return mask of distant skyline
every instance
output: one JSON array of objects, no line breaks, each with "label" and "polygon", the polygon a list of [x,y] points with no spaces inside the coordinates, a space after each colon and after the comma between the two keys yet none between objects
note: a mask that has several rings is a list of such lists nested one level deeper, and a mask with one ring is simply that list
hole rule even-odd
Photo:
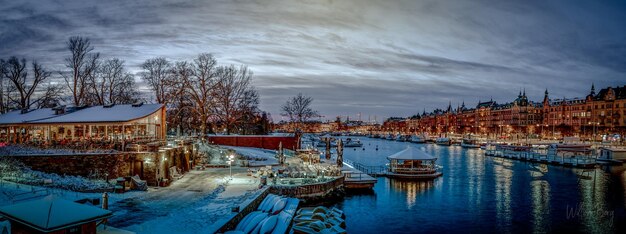
[{"label": "distant skyline", "polygon": [[63,59],[69,55],[64,46],[70,36],[78,35],[91,38],[96,51],[104,57],[117,57],[124,60],[131,72],[138,72],[140,64],[147,59],[159,56],[174,60],[190,60],[202,51],[214,54],[220,64],[245,64],[255,73],[254,83],[261,96],[261,109],[271,113],[275,121],[281,121],[280,107],[289,97],[301,92],[316,99],[312,106],[328,119],[347,115],[357,119],[359,112],[363,120],[376,115],[379,121],[390,116],[404,117],[447,106],[450,101],[454,107],[464,101],[468,107],[491,98],[500,103],[514,101],[520,89],[525,89],[530,101],[541,101],[546,87],[552,98],[585,97],[594,82],[597,89],[626,84],[626,1],[506,1],[490,0],[468,1],[416,1],[332,0],[326,1],[304,0],[280,1],[270,0],[248,1],[147,1],[92,1],[10,1],[0,0],[0,57],[18,56],[37,60],[50,70],[63,69]]}]

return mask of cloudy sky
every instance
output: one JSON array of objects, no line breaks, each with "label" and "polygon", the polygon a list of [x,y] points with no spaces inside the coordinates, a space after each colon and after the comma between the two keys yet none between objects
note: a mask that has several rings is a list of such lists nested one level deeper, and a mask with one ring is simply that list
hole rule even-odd
[{"label": "cloudy sky", "polygon": [[202,52],[213,53],[221,64],[246,64],[255,73],[254,83],[261,95],[261,107],[273,114],[275,120],[280,120],[279,107],[289,97],[301,92],[315,98],[314,107],[329,119],[339,115],[355,117],[361,111],[363,119],[411,115],[418,112],[446,107],[448,102],[474,105],[480,100],[512,101],[521,88],[525,88],[531,100],[540,101],[546,88],[554,98],[586,96],[593,81],[598,87],[626,85],[626,5],[624,1],[532,0],[509,1],[497,0],[472,1],[436,0],[421,1],[337,0],[285,0],[164,1],[160,0],[126,1],[59,0],[55,1],[16,1],[0,0],[0,58],[15,55],[37,60],[51,69],[63,69],[63,59],[68,56],[64,43],[70,36],[79,35],[91,38],[95,49],[105,57],[118,57],[125,60],[131,71],[139,72],[139,64],[149,58],[161,56],[176,60],[190,59]]}]

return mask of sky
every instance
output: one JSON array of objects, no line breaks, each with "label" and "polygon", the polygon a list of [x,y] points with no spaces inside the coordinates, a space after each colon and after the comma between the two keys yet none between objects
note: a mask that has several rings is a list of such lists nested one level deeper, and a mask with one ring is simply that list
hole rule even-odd
[{"label": "sky", "polygon": [[106,58],[116,57],[125,60],[130,72],[139,72],[141,63],[150,58],[165,57],[173,61],[192,59],[200,53],[212,53],[222,65],[247,65],[254,73],[253,83],[261,97],[261,109],[271,113],[275,121],[281,120],[280,107],[289,97],[301,93],[314,98],[313,107],[327,119],[345,116],[379,121],[390,116],[407,116],[465,102],[466,106],[475,106],[478,102],[492,99],[500,103],[513,101],[522,88],[532,101],[541,101],[547,88],[552,98],[583,97],[588,94],[592,83],[598,88],[626,85],[626,1],[534,0],[507,1],[499,0],[427,0],[387,1],[369,0],[263,0],[175,1],[153,0],[123,1],[119,0],[101,1],[86,0],[18,1],[0,0],[0,58],[17,56],[40,62],[50,70],[63,70],[63,59],[69,56],[65,44],[69,37],[77,35],[90,38],[96,51]]}]

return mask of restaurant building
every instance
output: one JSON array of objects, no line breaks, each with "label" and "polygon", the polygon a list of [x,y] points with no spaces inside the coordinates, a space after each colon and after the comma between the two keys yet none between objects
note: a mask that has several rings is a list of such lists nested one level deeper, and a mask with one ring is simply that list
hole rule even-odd
[{"label": "restaurant building", "polygon": [[64,144],[70,142],[86,140],[103,141],[146,141],[165,140],[166,128],[166,113],[165,106],[161,104],[139,104],[128,105],[111,105],[84,107],[65,107],[47,108],[25,111],[17,110],[0,115],[0,142],[14,143],[53,144]]}]

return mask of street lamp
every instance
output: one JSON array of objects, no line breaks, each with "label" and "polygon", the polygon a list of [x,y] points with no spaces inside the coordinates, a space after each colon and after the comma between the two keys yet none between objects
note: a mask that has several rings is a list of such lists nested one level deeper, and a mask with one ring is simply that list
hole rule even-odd
[{"label": "street lamp", "polygon": [[228,159],[229,169],[230,179],[232,179],[232,163],[234,160],[234,155],[229,155],[228,157],[229,161]]}]

